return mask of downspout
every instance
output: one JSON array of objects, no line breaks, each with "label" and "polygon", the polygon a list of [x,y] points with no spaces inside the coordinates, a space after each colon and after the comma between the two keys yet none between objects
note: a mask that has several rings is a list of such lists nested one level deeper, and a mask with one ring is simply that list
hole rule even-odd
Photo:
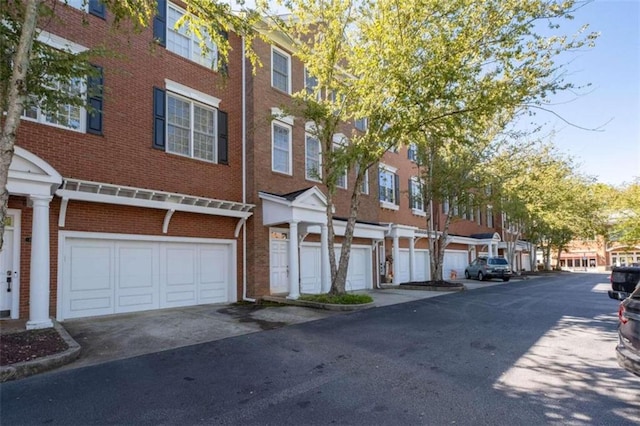
[{"label": "downspout", "polygon": [[[242,36],[242,47],[241,51],[242,59],[242,199],[244,204],[246,204],[246,123],[246,60],[245,55],[246,53],[245,38],[246,37]],[[247,297],[247,242],[246,221],[243,227],[243,241],[242,245],[243,267],[243,301],[256,302],[254,298]]]}]

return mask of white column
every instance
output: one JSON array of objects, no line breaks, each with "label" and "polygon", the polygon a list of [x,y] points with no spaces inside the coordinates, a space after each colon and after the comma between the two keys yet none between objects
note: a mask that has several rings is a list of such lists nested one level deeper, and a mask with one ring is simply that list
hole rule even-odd
[{"label": "white column", "polygon": [[410,249],[409,256],[410,279],[411,282],[415,281],[415,269],[416,265],[415,258],[415,242],[413,237],[409,237],[409,251]]},{"label": "white column", "polygon": [[298,244],[298,222],[290,222],[289,227],[289,292],[288,299],[298,299],[300,295],[299,286],[299,267]]},{"label": "white column", "polygon": [[393,277],[392,284],[397,285],[399,284],[399,275],[400,253],[399,242],[399,238],[397,235],[393,237],[393,245],[392,249],[393,255]]},{"label": "white column", "polygon": [[27,329],[37,329],[53,327],[53,324],[49,316],[50,274],[49,226],[49,206],[52,196],[37,196],[33,195],[29,197],[33,205],[33,211],[31,245],[30,274],[30,316],[26,326]]},{"label": "white column", "polygon": [[321,293],[327,293],[331,290],[330,268],[330,264],[328,242],[328,226],[325,224],[321,224]]}]

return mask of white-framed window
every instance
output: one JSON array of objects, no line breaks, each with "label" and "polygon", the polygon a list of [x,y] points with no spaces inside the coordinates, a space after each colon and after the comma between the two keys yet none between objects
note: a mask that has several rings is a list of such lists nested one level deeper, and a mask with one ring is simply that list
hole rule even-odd
[{"label": "white-framed window", "polygon": [[276,120],[272,121],[272,171],[292,175],[292,127],[286,123]]},{"label": "white-framed window", "polygon": [[[86,111],[84,107],[78,105],[64,104],[57,107],[55,111],[46,111],[38,106],[38,100],[33,97],[28,98],[22,114],[22,118],[44,124],[76,131],[80,132],[84,132],[86,128]],[[68,82],[55,82],[50,89],[68,93],[71,96],[82,96],[86,91],[86,85],[84,79],[75,79]]]},{"label": "white-framed window", "polygon": [[[176,30],[175,26],[176,22],[187,12],[174,4],[167,2],[167,35],[166,46],[168,50],[179,55],[209,68],[217,69],[217,62],[218,56],[217,47],[208,37],[206,32],[203,27],[200,30],[204,37],[202,41],[193,33],[189,33],[186,24]],[[204,49],[201,43],[206,47]]]},{"label": "white-framed window", "polygon": [[445,195],[443,198],[442,207],[443,214],[447,215],[448,213],[449,215],[450,205],[448,196]]},{"label": "white-framed window", "polygon": [[397,172],[397,169],[381,164],[379,170],[379,199],[382,207],[391,209],[398,210],[399,206],[399,184]]},{"label": "white-framed window", "polygon": [[171,92],[167,92],[167,138],[166,151],[172,153],[211,162],[216,162],[217,132],[217,109],[211,106]]},{"label": "white-framed window", "polygon": [[[334,152],[344,150],[345,146],[348,144],[348,140],[346,138],[343,134],[335,134],[333,138],[333,146],[332,148]],[[347,189],[347,176],[348,170],[345,168],[343,173],[337,177],[336,181],[336,185],[338,188]]]},{"label": "white-framed window", "polygon": [[410,143],[408,147],[408,158],[410,161],[417,162],[417,145],[414,143]]},{"label": "white-framed window", "polygon": [[291,56],[287,53],[273,46],[272,45],[271,56],[271,77],[272,87],[289,94],[291,93]]},{"label": "white-framed window", "polygon": [[[55,111],[46,111],[39,106],[39,101],[31,95],[26,101],[21,117],[24,119],[61,128],[82,132],[86,132],[86,111],[84,107],[80,106],[67,104],[59,105]],[[51,33],[42,30],[38,35],[37,40],[55,49],[76,54],[86,51],[86,47],[70,41]],[[60,92],[65,92],[71,96],[86,96],[86,79],[75,79],[65,82],[53,82],[48,88]]]},{"label": "white-framed window", "polygon": [[493,209],[491,206],[487,206],[486,223],[486,224],[488,227],[492,227],[494,226],[493,215]]},{"label": "white-framed window", "polygon": [[410,200],[410,206],[414,214],[424,215],[425,211],[424,206],[424,201],[422,191],[422,185],[420,179],[417,177],[412,177],[410,180],[410,186],[409,190]]},{"label": "white-framed window", "polygon": [[[360,190],[361,194],[369,195],[369,171],[368,169],[364,172],[363,178]],[[360,166],[358,163],[356,166],[356,174],[360,173],[359,172]]]},{"label": "white-framed window", "polygon": [[321,158],[321,148],[319,140],[312,135],[306,133],[305,138],[305,176],[307,180],[317,181],[321,181],[322,177]]},{"label": "white-framed window", "polygon": [[354,125],[356,129],[363,132],[367,130],[368,125],[368,121],[367,118],[359,118],[354,121]]},{"label": "white-framed window", "polygon": [[[304,86],[306,91],[308,95],[313,95],[313,93],[317,90],[318,82],[317,78],[309,73],[308,69],[305,66],[304,73]],[[320,96],[319,90],[316,95],[319,100]]]}]

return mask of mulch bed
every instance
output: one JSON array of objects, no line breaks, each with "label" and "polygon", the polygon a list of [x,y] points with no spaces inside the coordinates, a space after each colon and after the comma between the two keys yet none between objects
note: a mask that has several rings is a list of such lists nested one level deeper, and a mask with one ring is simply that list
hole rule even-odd
[{"label": "mulch bed", "polygon": [[55,329],[49,328],[40,330],[30,330],[0,335],[0,366],[8,365],[31,360],[42,357],[62,352],[68,349],[68,345]]}]

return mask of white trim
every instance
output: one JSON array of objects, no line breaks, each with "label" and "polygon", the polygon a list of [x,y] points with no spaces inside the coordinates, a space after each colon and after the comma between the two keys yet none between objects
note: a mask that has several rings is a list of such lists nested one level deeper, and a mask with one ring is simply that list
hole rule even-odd
[{"label": "white trim", "polygon": [[[293,174],[292,147],[293,149],[293,130],[292,126],[282,121],[278,120],[274,120],[271,124],[271,170],[274,172],[292,176]],[[274,160],[275,146],[275,131],[273,127],[277,125],[288,130],[288,171],[277,170],[274,168],[275,164]]]},{"label": "white trim", "polygon": [[218,109],[221,99],[215,97],[191,88],[187,86],[181,84],[165,78],[165,88],[169,91],[186,97],[204,104],[211,106]]},{"label": "white trim", "polygon": [[395,211],[399,210],[399,205],[385,201],[379,199],[380,207],[384,209],[395,210]]},{"label": "white trim", "polygon": [[59,50],[65,51],[70,53],[75,54],[81,53],[88,50],[88,48],[84,46],[66,39],[57,35],[50,33],[47,31],[41,30],[38,34],[37,41]]},{"label": "white trim", "polygon": [[[292,94],[292,77],[291,73],[292,67],[292,59],[290,54],[283,50],[277,47],[272,45],[271,48],[271,53],[270,57],[271,61],[271,71],[270,69],[271,77],[271,87],[283,93]],[[284,91],[274,85],[274,70],[273,63],[274,51],[281,55],[287,57],[287,89],[288,90]]]},{"label": "white trim", "polygon": [[[310,133],[305,132],[304,147],[305,145],[305,179],[309,181],[318,182],[322,182],[322,148],[320,142],[316,136]],[[309,176],[309,171],[307,167],[308,153],[308,147],[307,143],[309,137],[310,138],[316,141],[318,146],[318,168],[317,173],[318,177]]]},{"label": "white trim", "polygon": [[383,163],[379,163],[379,169],[382,169],[391,173],[397,174],[398,168],[391,166],[388,165]]},{"label": "white trim", "polygon": [[294,118],[292,115],[288,115],[283,111],[279,108],[275,107],[271,107],[271,116],[272,114],[274,120],[277,120],[285,123],[291,126],[295,125],[294,124]]}]

